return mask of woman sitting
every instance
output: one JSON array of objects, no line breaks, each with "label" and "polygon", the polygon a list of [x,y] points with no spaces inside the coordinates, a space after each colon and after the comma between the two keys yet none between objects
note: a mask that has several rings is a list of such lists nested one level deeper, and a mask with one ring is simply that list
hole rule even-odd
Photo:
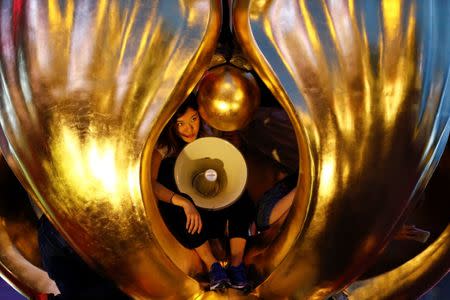
[{"label": "woman sitting", "polygon": [[[196,206],[188,195],[180,193],[175,183],[173,172],[176,158],[185,145],[194,141],[199,137],[205,136],[205,131],[199,114],[196,100],[192,96],[180,107],[164,129],[157,143],[152,160],[152,184],[154,192],[159,202],[159,208],[164,221],[171,232],[180,243],[190,249],[194,249],[209,270],[210,290],[215,290],[230,287],[238,289],[247,290],[249,286],[243,261],[243,257],[248,235],[248,230],[253,218],[253,204],[246,192],[235,202],[230,206],[217,211],[207,210]],[[227,230],[231,255],[228,267],[224,269],[213,254],[209,240],[224,237]]]}]

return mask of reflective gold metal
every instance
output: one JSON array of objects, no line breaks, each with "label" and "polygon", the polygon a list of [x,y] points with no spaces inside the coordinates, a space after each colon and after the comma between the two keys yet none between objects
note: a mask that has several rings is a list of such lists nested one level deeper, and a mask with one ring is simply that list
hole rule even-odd
[{"label": "reflective gold metal", "polygon": [[[210,61],[216,46],[221,22],[221,6],[219,1],[194,0],[176,1],[31,1],[2,1],[0,5],[1,35],[1,126],[3,131],[2,150],[19,178],[25,179],[28,191],[54,224],[87,262],[97,270],[113,279],[124,291],[137,298],[173,297],[190,298],[202,292],[198,282],[187,276],[199,264],[196,257],[176,243],[167,245],[157,237],[167,233],[160,220],[146,216],[140,184],[141,158],[145,142],[154,144],[155,137],[173,112],[198,82]],[[145,206],[155,206],[152,196]]]},{"label": "reflective gold metal", "polygon": [[197,100],[199,104],[199,111],[203,119],[213,127],[222,131],[233,131],[241,129],[249,123],[260,102],[260,93],[259,88],[255,79],[251,73],[238,68],[232,65],[224,64],[207,71],[200,82],[197,94]]},{"label": "reflective gold metal", "polygon": [[[372,277],[365,276],[363,280],[359,280],[353,283],[347,289],[350,299],[372,299],[376,298],[389,299],[407,299],[416,298],[430,289],[450,270],[450,226],[449,222],[450,214],[450,205],[447,194],[450,177],[450,143],[446,148],[436,170],[426,188],[419,203],[410,213],[406,220],[407,224],[416,224],[431,233],[430,237],[433,241],[423,247],[418,243],[414,243],[403,241],[393,241],[384,249],[382,254],[368,272]],[[400,266],[395,268],[392,266]]]},{"label": "reflective gold metal", "polygon": [[[323,1],[317,2],[278,0],[235,1],[234,14],[234,29],[243,49],[256,71],[287,111],[296,130],[301,158],[299,188],[294,205],[283,230],[271,246],[264,252],[256,254],[249,259],[268,279],[255,289],[262,298],[292,297],[302,299],[323,299],[352,281],[368,267],[372,259],[392,236],[397,223],[416,201],[414,195],[422,190],[439,159],[448,137],[448,113],[450,100],[446,94],[432,98],[444,91],[449,63],[448,51],[449,34],[422,21],[437,11],[435,6],[423,6],[419,2],[383,1],[379,4],[364,5],[355,1]],[[438,42],[426,34],[427,27],[445,41],[440,64],[427,67],[434,76],[428,78],[423,72],[425,64],[431,62],[422,55],[434,55],[438,52],[421,52],[429,42]],[[439,13],[438,20],[448,20],[447,15]],[[436,263],[443,261],[447,255],[440,255]]]},{"label": "reflective gold metal", "polygon": [[393,270],[372,278],[357,283],[356,287],[349,292],[349,299],[353,300],[375,299],[373,298],[384,299],[407,299],[416,298],[429,289],[447,273],[450,267],[450,224],[435,242],[428,247],[421,253],[403,265]]},{"label": "reflective gold metal", "polygon": [[[207,293],[192,276],[202,269],[198,258],[179,244],[169,233],[158,212],[149,179],[151,154],[159,133],[179,105],[192,90],[211,61],[220,29],[220,1],[192,0],[166,1],[28,1],[0,1],[0,74],[1,94],[0,103],[1,147],[7,161],[28,192],[75,249],[93,268],[111,278],[126,292],[136,299],[172,298],[221,299],[244,297],[230,290],[225,294]],[[448,80],[450,38],[446,27],[432,24],[447,24],[450,5],[436,1],[362,1],[336,1],[236,0],[233,10],[234,30],[250,63],[290,116],[296,132],[300,156],[300,174],[295,202],[281,231],[272,244],[263,251],[249,248],[245,262],[253,264],[262,279],[249,298],[280,299],[322,299],[343,288],[359,276],[391,238],[431,176],[448,138],[450,101],[448,95]],[[438,240],[416,259],[393,271],[393,279],[407,273],[412,274],[401,287],[419,290],[414,281],[433,280],[442,275],[449,252],[448,227]],[[1,257],[2,273],[12,281],[21,282],[18,269],[6,270],[5,259]],[[372,295],[387,277],[374,278],[360,295]],[[403,294],[394,285],[382,297]],[[35,293],[25,285],[20,287],[25,294]],[[0,228],[0,235],[9,229]]]}]

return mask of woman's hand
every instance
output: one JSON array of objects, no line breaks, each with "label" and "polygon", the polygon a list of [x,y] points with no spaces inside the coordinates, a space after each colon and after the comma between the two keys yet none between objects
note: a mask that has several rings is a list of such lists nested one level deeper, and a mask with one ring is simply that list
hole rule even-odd
[{"label": "woman's hand", "polygon": [[199,233],[201,232],[202,228],[202,222],[201,217],[198,211],[193,203],[180,195],[177,194],[172,197],[172,202],[173,204],[181,206],[184,210],[186,217],[187,221],[186,222],[186,229],[190,234]]},{"label": "woman's hand", "polygon": [[410,225],[404,224],[400,230],[395,234],[394,239],[399,240],[414,240],[419,242],[424,243],[427,241],[430,235],[430,232],[421,229],[416,227],[415,225]]}]

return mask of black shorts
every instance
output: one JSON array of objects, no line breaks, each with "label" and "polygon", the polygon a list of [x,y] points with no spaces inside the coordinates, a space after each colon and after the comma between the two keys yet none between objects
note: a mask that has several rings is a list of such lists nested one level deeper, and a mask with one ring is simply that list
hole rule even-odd
[{"label": "black shorts", "polygon": [[[239,237],[246,239],[249,235],[248,233],[250,225],[254,220],[255,210],[253,203],[245,190],[240,198],[230,206],[220,210],[213,211],[197,207],[202,220],[203,228],[199,234],[189,234],[186,229],[186,217],[183,208],[163,201],[158,201],[158,206],[162,217],[170,231],[181,244],[190,249],[196,248],[201,245],[209,239],[226,237],[231,238]],[[181,194],[178,190],[175,182],[173,173],[175,161],[175,158],[165,158],[161,163],[157,180],[160,183],[171,190]],[[192,201],[188,195],[182,194],[184,196]],[[226,235],[227,225],[228,223],[228,234]]]}]

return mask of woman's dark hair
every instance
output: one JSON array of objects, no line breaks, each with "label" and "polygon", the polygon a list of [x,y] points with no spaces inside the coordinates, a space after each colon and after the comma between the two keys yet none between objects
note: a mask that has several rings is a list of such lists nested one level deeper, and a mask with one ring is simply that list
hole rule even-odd
[{"label": "woman's dark hair", "polygon": [[[172,117],[163,130],[159,138],[157,143],[157,147],[162,148],[167,147],[169,154],[173,154],[177,155],[183,148],[187,144],[179,136],[177,132],[177,119],[186,113],[189,107],[193,109],[198,112],[198,104],[196,98],[194,94],[190,94],[186,100],[185,100]],[[204,129],[202,125],[202,121],[199,116],[200,121],[200,125],[199,130],[198,137],[204,136]]]}]

